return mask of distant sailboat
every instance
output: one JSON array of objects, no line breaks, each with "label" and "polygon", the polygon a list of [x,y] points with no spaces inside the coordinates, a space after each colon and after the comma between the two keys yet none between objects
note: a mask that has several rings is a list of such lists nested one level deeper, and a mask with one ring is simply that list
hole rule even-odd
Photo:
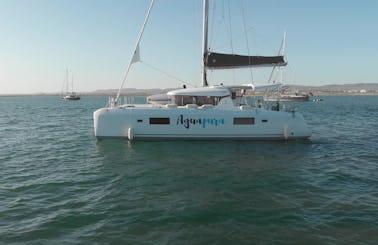
[{"label": "distant sailboat", "polygon": [[80,100],[80,95],[74,92],[73,85],[73,77],[72,75],[71,84],[71,91],[69,91],[69,79],[68,68],[66,71],[66,76],[64,81],[63,86],[64,87],[66,88],[64,94],[62,91],[62,95],[61,98],[65,100]]},{"label": "distant sailboat", "polygon": [[284,91],[288,88],[287,86],[279,89],[278,92],[270,94],[265,95],[264,98],[265,101],[276,102],[306,102],[310,100],[310,96],[312,96],[312,93],[309,93],[305,94],[297,92],[293,93],[287,93]]},{"label": "distant sailboat", "polygon": [[[279,86],[272,87],[265,90],[264,101],[269,102],[302,102],[309,101],[309,97],[313,95],[311,93],[307,94],[301,94],[298,92],[293,93],[289,93],[285,92],[289,89],[289,85],[284,85],[283,79],[284,75],[284,71],[283,66],[280,67],[274,67],[270,76],[270,81],[273,77],[273,73],[274,75],[277,69],[278,70],[280,75],[280,80],[277,84],[274,80],[273,83]],[[280,52],[280,55],[284,56],[286,43],[286,33],[285,31],[282,44]]]},{"label": "distant sailboat", "polygon": [[288,102],[305,102],[309,101],[310,95],[308,94],[279,94],[274,97],[270,96],[265,96],[264,99],[265,101],[269,101]]}]

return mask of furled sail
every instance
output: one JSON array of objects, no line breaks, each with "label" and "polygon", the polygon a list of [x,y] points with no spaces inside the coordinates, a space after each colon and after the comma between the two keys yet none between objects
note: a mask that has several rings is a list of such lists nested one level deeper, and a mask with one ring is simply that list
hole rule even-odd
[{"label": "furled sail", "polygon": [[266,66],[270,67],[279,66],[287,66],[283,56],[246,56],[233,54],[229,54],[213,53],[214,52],[205,54],[204,59],[205,66],[209,69],[220,69],[241,68],[259,66]]}]

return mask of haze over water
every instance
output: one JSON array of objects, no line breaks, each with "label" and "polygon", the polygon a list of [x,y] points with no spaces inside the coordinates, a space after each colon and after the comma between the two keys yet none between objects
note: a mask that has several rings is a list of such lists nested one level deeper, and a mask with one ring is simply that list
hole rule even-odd
[{"label": "haze over water", "polygon": [[313,133],[310,141],[274,142],[223,141],[179,141],[129,142],[123,139],[96,140],[93,134],[92,111],[106,105],[106,97],[85,97],[78,101],[63,101],[56,97],[40,96],[0,97],[0,243],[25,243],[38,244],[87,243],[198,244],[311,243],[358,243],[375,244],[378,240],[378,152],[378,96],[355,96],[323,97],[324,101],[293,104],[304,116]]}]

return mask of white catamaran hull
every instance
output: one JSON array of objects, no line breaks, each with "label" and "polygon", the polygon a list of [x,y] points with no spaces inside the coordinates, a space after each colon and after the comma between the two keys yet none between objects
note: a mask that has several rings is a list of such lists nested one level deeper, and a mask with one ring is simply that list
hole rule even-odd
[{"label": "white catamaran hull", "polygon": [[236,109],[222,109],[214,107],[206,108],[206,106],[194,108],[182,107],[169,108],[169,106],[156,108],[156,106],[146,105],[128,105],[120,107],[106,108],[100,109],[94,112],[94,132],[97,137],[125,137],[131,140],[134,139],[215,139],[278,140],[300,139],[309,138],[310,133],[301,114],[297,112],[277,111],[273,111],[256,108],[237,107]]}]

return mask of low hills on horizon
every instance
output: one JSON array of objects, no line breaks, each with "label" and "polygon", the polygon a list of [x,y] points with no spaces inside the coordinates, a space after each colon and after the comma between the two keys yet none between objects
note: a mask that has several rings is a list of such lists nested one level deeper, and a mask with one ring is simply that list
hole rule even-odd
[{"label": "low hills on horizon", "polygon": [[[291,84],[287,84],[288,88],[287,87],[286,92],[290,92],[311,93],[315,95],[320,95],[349,94],[378,94],[378,83],[358,83],[354,84],[334,84],[315,86],[308,86]],[[169,91],[177,88],[170,88],[162,89],[156,88],[146,89],[128,88],[122,89],[121,94],[126,95],[147,95],[165,93]],[[119,91],[116,89],[103,89],[90,92],[81,94],[96,95],[114,95]]]},{"label": "low hills on horizon", "polygon": [[[291,84],[287,84],[288,88],[286,89],[286,93],[311,93],[316,96],[327,95],[356,95],[354,94],[378,95],[378,83],[353,83],[349,84],[334,84],[314,86],[308,86]],[[165,93],[171,90],[178,89],[180,88],[167,88],[163,89],[159,88],[144,89],[132,88],[125,88],[121,90],[121,95],[137,95],[144,96],[154,94],[158,94]],[[83,96],[113,96],[118,93],[118,89],[102,89],[89,92],[77,92]],[[0,96],[6,96],[29,95],[55,95],[57,96],[61,94],[60,92],[54,92],[50,93],[40,92],[41,93],[19,94],[0,94]]]}]

